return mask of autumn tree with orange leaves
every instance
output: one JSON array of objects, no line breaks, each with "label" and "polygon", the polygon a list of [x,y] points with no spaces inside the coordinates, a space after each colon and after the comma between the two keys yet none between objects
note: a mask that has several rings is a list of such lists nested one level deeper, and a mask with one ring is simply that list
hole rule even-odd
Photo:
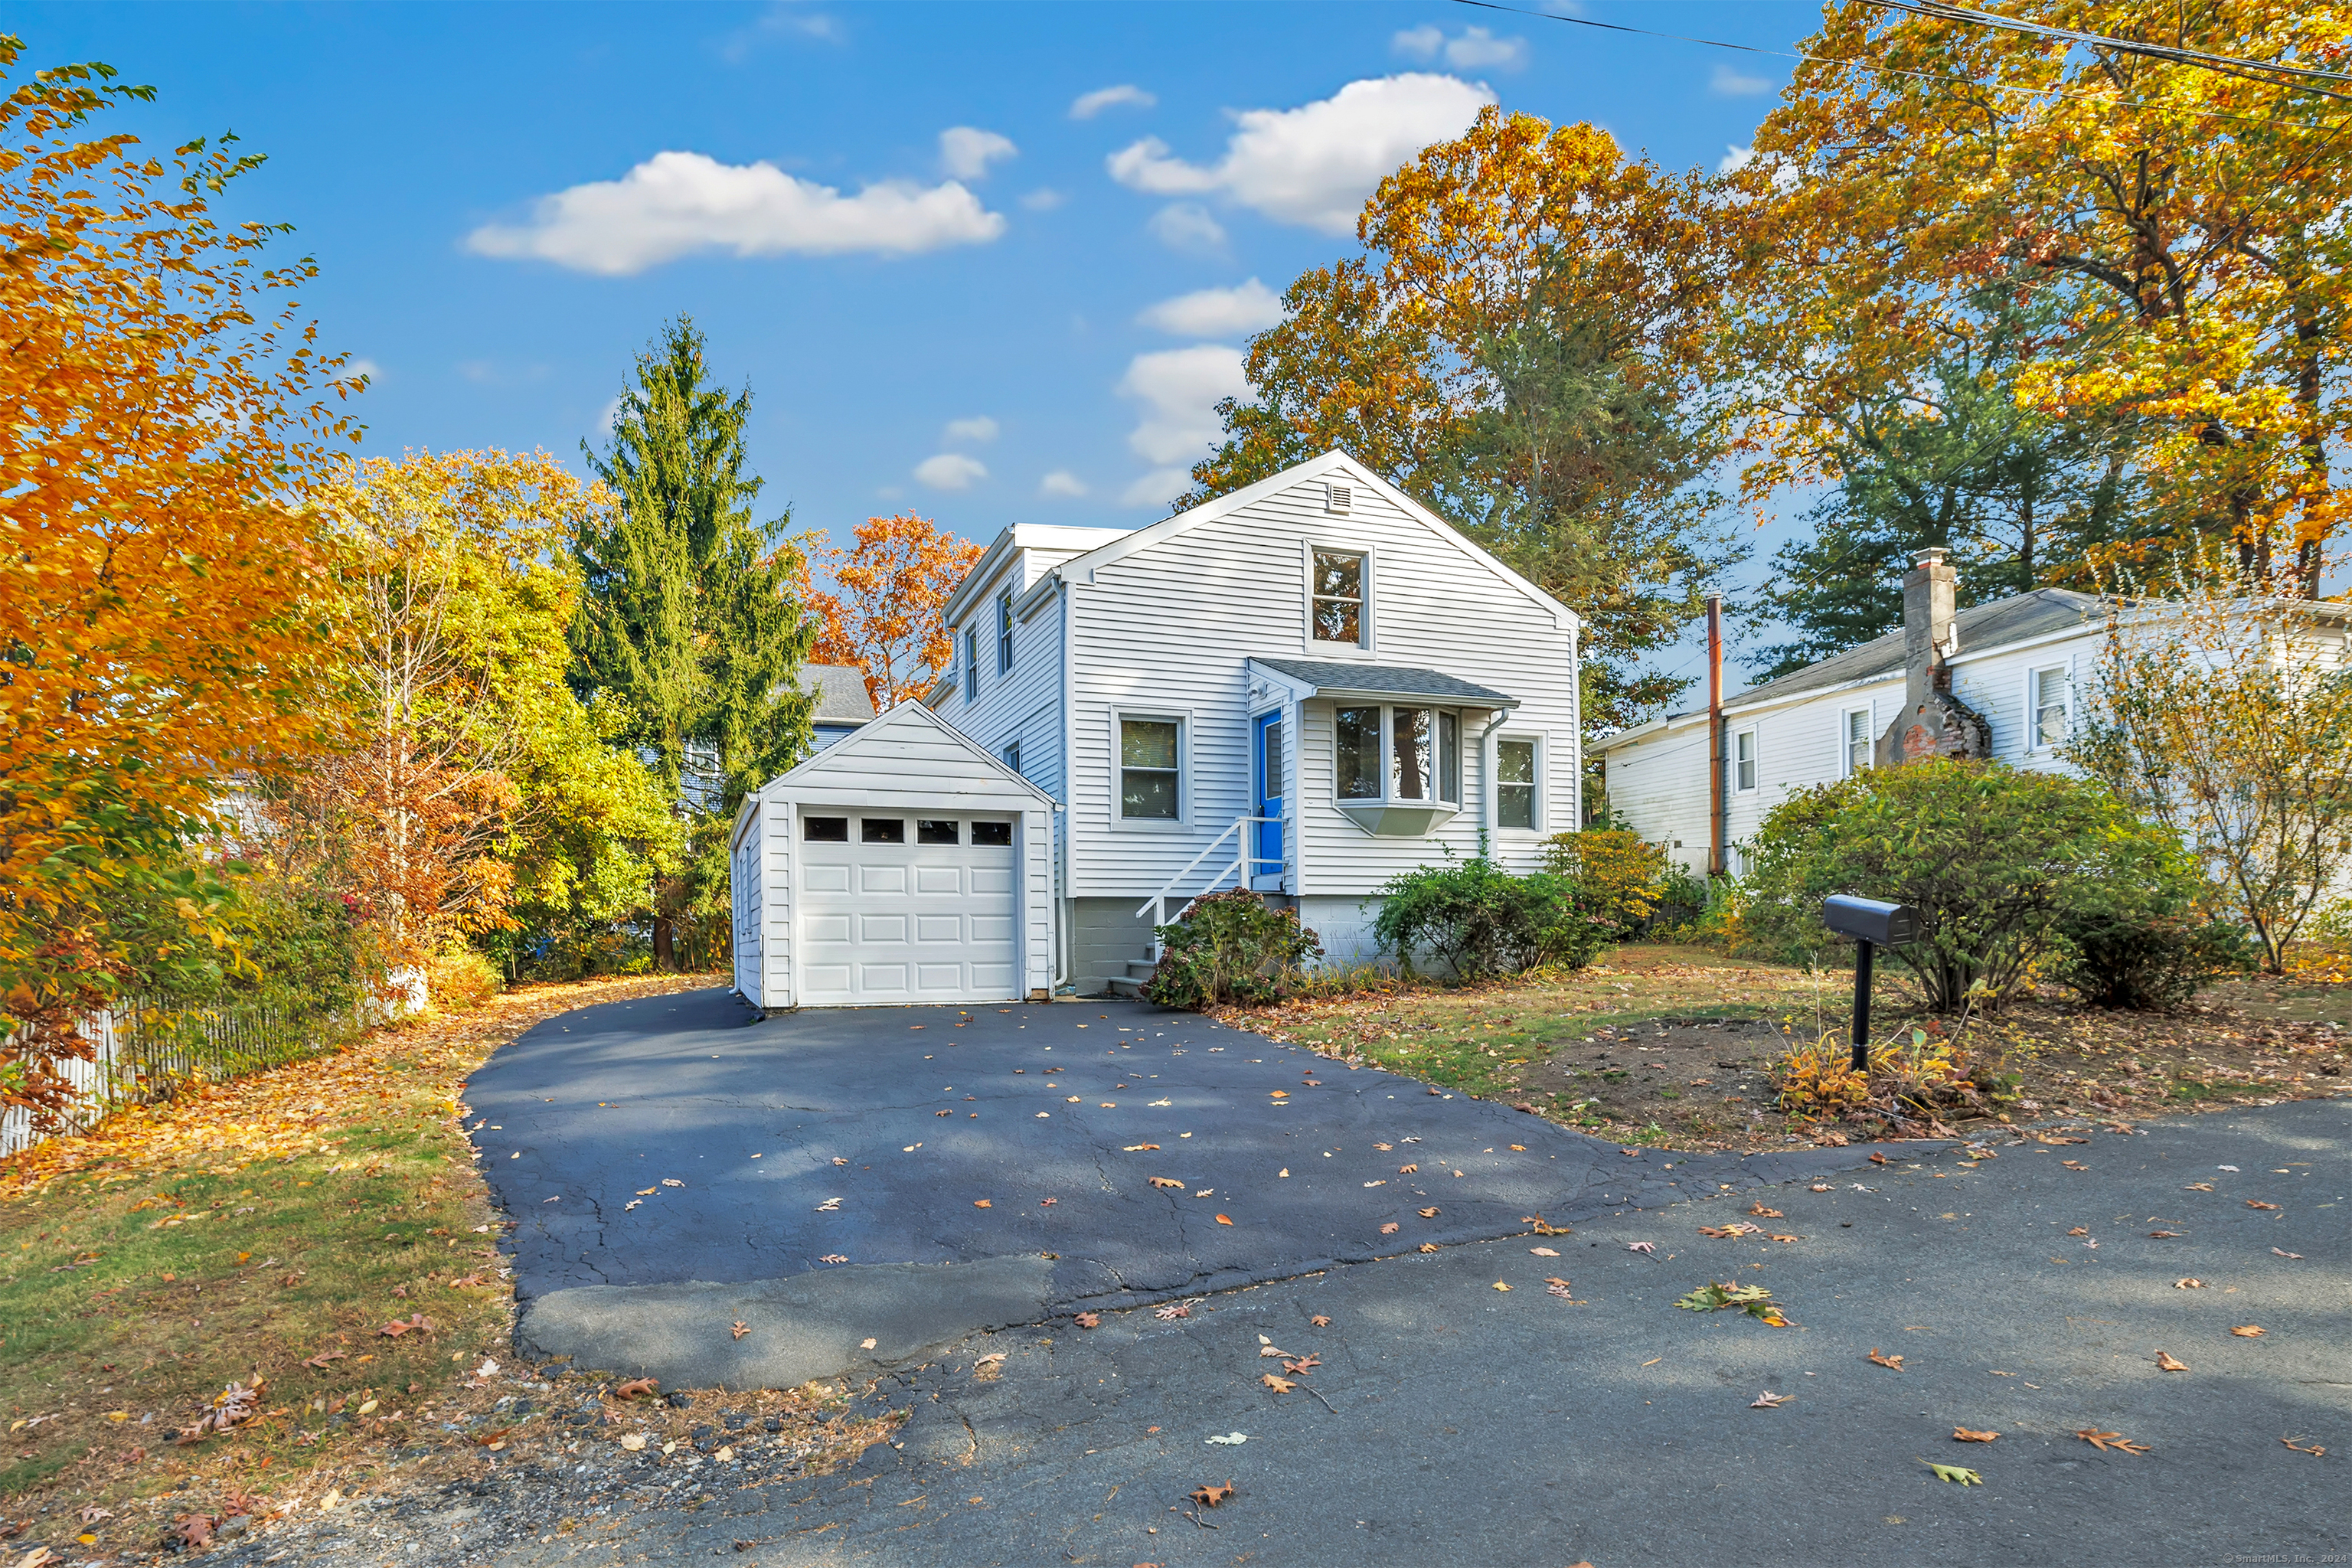
[{"label": "autumn tree with orange leaves", "polygon": [[[222,890],[180,847],[214,828],[220,781],[303,749],[316,739],[328,559],[320,525],[298,499],[325,469],[328,443],[353,433],[333,402],[354,388],[299,312],[296,292],[316,274],[309,259],[271,260],[279,228],[220,220],[210,203],[259,160],[200,140],[157,157],[95,123],[121,102],[152,98],[98,64],[26,73],[19,39],[0,37],[0,311],[9,348],[0,362],[0,1100],[47,1112],[65,1099],[58,1060],[88,1055],[71,1022],[136,972],[215,967],[227,942]],[[109,904],[136,898],[171,910],[174,930],[148,932],[138,951],[104,919]]]},{"label": "autumn tree with orange leaves", "polygon": [[803,595],[819,626],[813,662],[860,668],[877,710],[921,694],[953,663],[953,639],[940,612],[985,547],[941,530],[930,519],[902,513],[871,519],[856,527],[850,549],[827,548],[814,539],[803,540],[803,554],[812,565],[822,564],[834,587],[828,590],[804,581]]}]

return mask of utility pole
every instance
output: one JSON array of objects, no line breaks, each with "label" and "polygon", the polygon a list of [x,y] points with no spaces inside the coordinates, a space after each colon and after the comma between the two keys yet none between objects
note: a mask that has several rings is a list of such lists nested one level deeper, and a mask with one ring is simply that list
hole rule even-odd
[{"label": "utility pole", "polygon": [[1722,595],[1710,594],[1706,600],[1708,670],[1709,842],[1706,868],[1709,877],[1721,876],[1726,868],[1726,804],[1722,707],[1723,687]]}]

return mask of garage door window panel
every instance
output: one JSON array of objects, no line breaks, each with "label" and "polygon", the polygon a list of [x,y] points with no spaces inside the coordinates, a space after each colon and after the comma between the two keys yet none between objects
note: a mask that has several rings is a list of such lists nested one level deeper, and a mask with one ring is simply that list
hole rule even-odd
[{"label": "garage door window panel", "polygon": [[860,819],[861,842],[869,845],[897,845],[906,843],[906,824],[903,818],[868,818]]},{"label": "garage door window panel", "polygon": [[961,842],[960,822],[952,819],[917,819],[917,843],[924,845],[954,845]]},{"label": "garage door window panel", "polygon": [[804,841],[814,843],[847,843],[849,838],[847,816],[812,816],[803,819]]}]

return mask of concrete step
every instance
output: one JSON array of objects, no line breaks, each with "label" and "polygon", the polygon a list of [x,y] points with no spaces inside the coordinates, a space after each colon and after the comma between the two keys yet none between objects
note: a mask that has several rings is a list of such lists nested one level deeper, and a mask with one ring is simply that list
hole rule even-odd
[{"label": "concrete step", "polygon": [[1113,976],[1108,982],[1108,991],[1113,994],[1139,998],[1142,998],[1148,979],[1139,980],[1124,976]]}]

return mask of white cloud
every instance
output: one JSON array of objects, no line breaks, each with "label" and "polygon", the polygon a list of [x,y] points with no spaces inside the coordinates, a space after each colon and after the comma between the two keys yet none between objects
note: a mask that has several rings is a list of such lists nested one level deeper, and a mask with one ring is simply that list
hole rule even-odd
[{"label": "white cloud", "polygon": [[949,421],[945,427],[945,438],[950,441],[985,443],[993,441],[1001,432],[998,422],[985,415]]},{"label": "white cloud", "polygon": [[986,478],[988,471],[981,462],[970,456],[959,453],[941,453],[927,458],[914,468],[913,475],[918,481],[935,489],[955,491],[966,489],[975,481]]},{"label": "white cloud", "polygon": [[701,249],[730,250],[739,257],[859,253],[904,255],[996,239],[1006,224],[959,182],[926,187],[899,180],[866,184],[855,195],[786,174],[769,163],[726,165],[700,153],[658,153],[618,180],[588,183],[537,199],[524,223],[483,225],[466,238],[468,250],[498,258],[539,258],[577,270],[610,276],[631,275]]},{"label": "white cloud", "polygon": [[794,36],[835,44],[846,44],[847,33],[838,18],[787,0],[779,0],[753,23],[729,35],[721,46],[721,56],[730,64],[742,64],[767,39],[783,36]]},{"label": "white cloud", "polygon": [[1071,120],[1091,120],[1106,109],[1116,107],[1152,108],[1157,102],[1155,95],[1133,84],[1121,84],[1093,90],[1081,95],[1072,102],[1068,112]]},{"label": "white cloud", "polygon": [[[1240,349],[1216,343],[1139,354],[1133,359],[1117,389],[1119,395],[1141,405],[1141,419],[1128,439],[1129,447],[1160,469],[1177,468],[1208,453],[1223,434],[1214,405],[1226,396],[1246,396],[1249,389]],[[1171,489],[1153,499],[1162,501],[1178,491]],[[1146,504],[1136,500],[1131,488],[1129,504]]]},{"label": "white cloud", "polygon": [[1722,96],[1754,96],[1771,92],[1774,84],[1768,79],[1745,73],[1725,64],[1717,64],[1714,69],[1709,85],[1711,92]]},{"label": "white cloud", "polygon": [[1125,506],[1164,509],[1192,486],[1190,471],[1181,468],[1163,468],[1151,470],[1130,483],[1121,493],[1120,501]]},{"label": "white cloud", "polygon": [[1056,469],[1045,475],[1040,481],[1039,495],[1045,497],[1073,499],[1085,497],[1089,493],[1088,487],[1074,474],[1066,469]]},{"label": "white cloud", "polygon": [[941,132],[939,138],[941,165],[950,177],[961,180],[977,180],[986,177],[991,162],[1015,157],[1018,150],[1013,141],[996,132],[960,125]]},{"label": "white cloud", "polygon": [[1020,204],[1025,210],[1042,212],[1054,210],[1065,205],[1067,199],[1064,193],[1050,188],[1042,187],[1027,193],[1019,198]]},{"label": "white cloud", "polygon": [[1753,146],[1727,145],[1726,153],[1717,165],[1717,174],[1727,174],[1738,171],[1755,161],[1756,154]]},{"label": "white cloud", "polygon": [[1202,289],[1157,303],[1139,314],[1139,322],[1173,335],[1198,337],[1225,336],[1261,331],[1280,321],[1284,311],[1280,298],[1254,277],[1235,288]]},{"label": "white cloud", "polygon": [[1151,235],[1174,250],[1203,254],[1218,252],[1223,247],[1227,237],[1224,229],[1206,209],[1193,203],[1176,203],[1161,209],[1146,225]]},{"label": "white cloud", "polygon": [[1336,235],[1352,233],[1360,207],[1380,181],[1430,143],[1460,134],[1495,95],[1489,89],[1444,75],[1411,73],[1349,83],[1332,97],[1291,110],[1252,110],[1240,112],[1222,161],[1210,167],[1171,157],[1167,143],[1147,137],[1108,157],[1108,170],[1119,184],[1152,195],[1181,195],[1216,193],[1267,216]]},{"label": "white cloud", "polygon": [[1433,62],[1441,57],[1454,68],[1474,69],[1493,67],[1516,69],[1526,65],[1529,51],[1525,37],[1498,38],[1486,27],[1472,26],[1450,41],[1437,26],[1426,25],[1399,32],[1391,37],[1391,49],[1403,57],[1424,62]]}]

